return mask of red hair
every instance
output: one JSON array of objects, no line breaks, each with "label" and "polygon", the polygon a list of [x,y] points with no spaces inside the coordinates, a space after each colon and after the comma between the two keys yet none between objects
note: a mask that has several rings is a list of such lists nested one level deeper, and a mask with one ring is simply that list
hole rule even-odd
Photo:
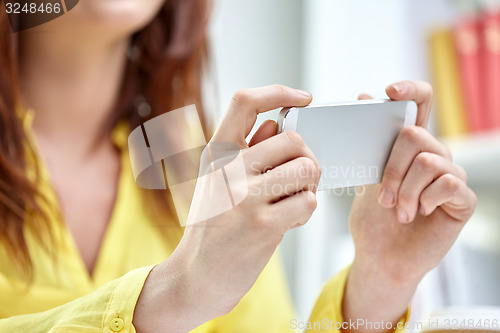
[{"label": "red hair", "polygon": [[[129,57],[120,96],[104,130],[110,132],[120,119],[127,119],[132,130],[147,120],[139,115],[134,105],[134,99],[138,96],[143,96],[152,108],[148,119],[170,110],[189,104],[195,103],[198,110],[202,110],[201,99],[201,77],[207,55],[207,41],[206,34],[210,5],[207,0],[167,0],[155,18],[144,28],[133,35],[131,47],[135,56]],[[51,223],[48,219],[45,204],[44,194],[39,192],[37,174],[34,179],[27,177],[27,149],[31,149],[28,144],[26,134],[16,112],[16,107],[23,107],[20,96],[18,62],[18,35],[12,33],[6,12],[0,10],[0,241],[20,272],[32,276],[32,264],[24,233],[25,228],[30,228],[44,248],[49,250],[48,241],[51,237]],[[173,207],[165,203],[166,199],[165,192],[152,193],[156,201],[163,201],[160,207]],[[166,213],[174,214],[171,208],[166,208]],[[200,117],[204,123],[203,115],[200,111]],[[176,238],[180,238],[178,233],[174,233]]]}]

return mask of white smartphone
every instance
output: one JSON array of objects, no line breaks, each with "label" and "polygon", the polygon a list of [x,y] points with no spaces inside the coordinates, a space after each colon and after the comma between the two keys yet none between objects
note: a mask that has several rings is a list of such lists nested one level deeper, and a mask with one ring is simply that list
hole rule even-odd
[{"label": "white smartphone", "polygon": [[379,183],[395,139],[403,127],[415,125],[417,116],[417,104],[413,101],[365,100],[351,103],[285,108],[281,110],[278,120],[278,132],[295,131],[300,134],[303,139],[316,156],[322,168],[322,173],[318,190],[332,189]]}]

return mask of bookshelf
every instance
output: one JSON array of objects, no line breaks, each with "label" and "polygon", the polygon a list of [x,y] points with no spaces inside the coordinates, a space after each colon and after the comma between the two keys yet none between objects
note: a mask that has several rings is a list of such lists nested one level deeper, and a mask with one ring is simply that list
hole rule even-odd
[{"label": "bookshelf", "polygon": [[485,188],[500,188],[500,130],[453,138],[441,138],[441,141],[448,145],[453,153],[455,163],[460,165],[468,172],[468,184],[478,190]]},{"label": "bookshelf", "polygon": [[478,206],[475,213],[467,225],[465,226],[460,239],[464,244],[477,250],[492,253],[500,253],[500,209],[498,205],[500,201],[500,131],[492,131],[483,133],[454,138],[442,138],[441,140],[451,148],[455,163],[462,166],[467,172],[468,176],[467,183],[475,192],[478,197]]}]

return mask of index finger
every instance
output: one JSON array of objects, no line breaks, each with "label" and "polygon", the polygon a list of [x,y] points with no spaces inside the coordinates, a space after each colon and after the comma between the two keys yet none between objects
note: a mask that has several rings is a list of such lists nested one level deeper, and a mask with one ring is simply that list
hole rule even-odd
[{"label": "index finger", "polygon": [[414,100],[418,106],[418,111],[416,125],[422,127],[426,128],[429,116],[433,93],[432,87],[429,83],[421,81],[401,81],[390,85],[386,88],[386,92],[389,98],[393,100]]},{"label": "index finger", "polygon": [[237,144],[241,147],[247,147],[245,140],[255,123],[258,114],[264,112],[282,107],[305,106],[311,102],[312,98],[311,94],[307,92],[280,85],[273,85],[258,88],[238,90],[234,95],[228,110],[220,125],[217,129],[212,140],[216,141],[231,142]]}]

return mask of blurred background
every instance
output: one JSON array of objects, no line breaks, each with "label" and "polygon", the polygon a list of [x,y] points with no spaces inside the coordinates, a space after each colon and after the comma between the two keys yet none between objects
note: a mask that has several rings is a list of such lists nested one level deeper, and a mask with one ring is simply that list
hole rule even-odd
[{"label": "blurred background", "polygon": [[[385,98],[385,87],[389,84],[404,79],[432,81],[435,89],[435,100],[430,130],[451,147],[456,163],[462,165],[468,173],[468,183],[475,190],[479,200],[477,211],[464,230],[459,240],[439,267],[427,275],[418,290],[413,303],[413,317],[418,319],[432,311],[451,306],[500,306],[500,18],[499,1],[405,0],[215,0],[211,29],[214,91],[207,92],[207,109],[213,112],[219,121],[235,90],[277,83],[308,90],[313,94],[315,103],[355,100],[360,93],[368,93],[377,98]],[[298,318],[307,319],[323,282],[351,262],[354,252],[348,229],[348,219],[354,188],[342,191],[318,192],[318,210],[306,226],[288,233],[280,250],[285,263],[287,275]],[[259,125],[264,119],[277,119],[277,110],[259,117]]]}]

